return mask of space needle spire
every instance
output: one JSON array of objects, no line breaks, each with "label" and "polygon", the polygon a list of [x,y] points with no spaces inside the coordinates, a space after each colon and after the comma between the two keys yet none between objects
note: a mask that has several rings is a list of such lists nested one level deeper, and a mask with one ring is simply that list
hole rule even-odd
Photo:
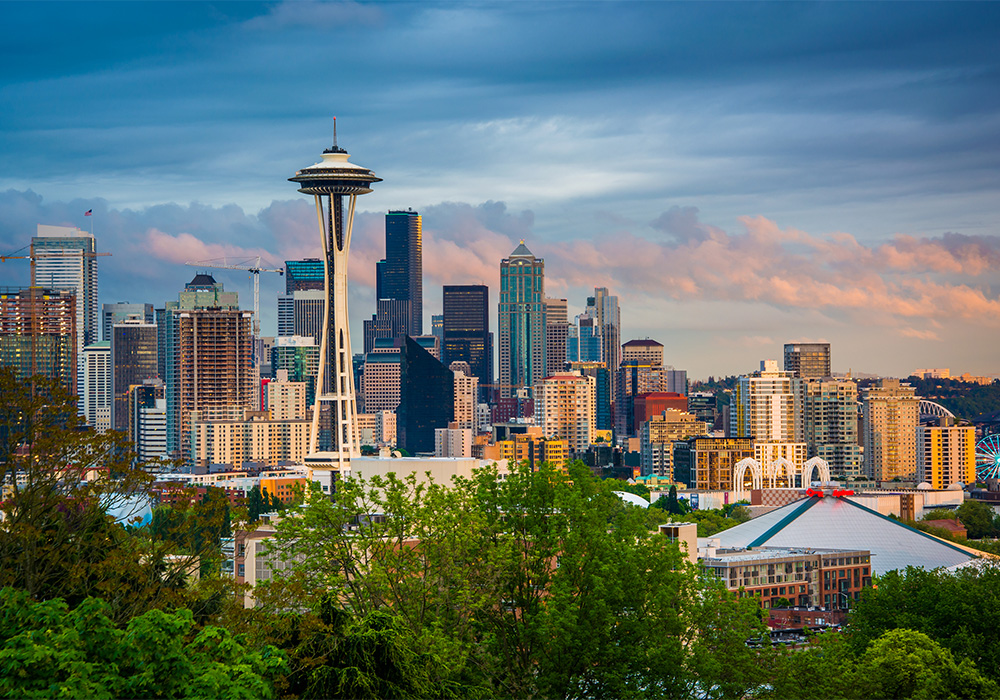
[{"label": "space needle spire", "polygon": [[320,162],[297,171],[290,181],[299,184],[299,192],[314,196],[320,235],[323,247],[325,275],[324,313],[319,365],[307,463],[326,494],[333,495],[338,474],[349,472],[351,458],[361,455],[357,427],[357,411],[349,328],[348,305],[347,264],[357,196],[371,192],[371,184],[382,181],[366,168],[348,161],[350,155],[337,144],[335,117],[333,146],[323,151]]}]

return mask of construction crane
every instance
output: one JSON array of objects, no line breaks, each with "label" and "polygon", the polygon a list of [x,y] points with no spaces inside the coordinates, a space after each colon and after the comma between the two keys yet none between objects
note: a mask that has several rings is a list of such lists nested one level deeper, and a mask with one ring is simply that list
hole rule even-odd
[{"label": "construction crane", "polygon": [[201,268],[240,270],[248,272],[252,275],[253,283],[253,323],[254,355],[256,359],[257,344],[260,334],[259,289],[259,274],[263,272],[273,272],[284,275],[283,269],[261,267],[261,256],[257,256],[255,260],[248,260],[229,263],[226,257],[200,261],[191,261],[184,264]]},{"label": "construction crane", "polygon": [[[6,262],[7,260],[30,259],[30,273],[32,282],[36,282],[36,260],[48,257],[64,257],[65,253],[62,249],[44,250],[40,250],[36,252],[33,246],[28,255],[12,255],[0,256],[0,263]],[[109,256],[113,254],[109,252],[91,252],[81,251],[82,256],[87,258]],[[15,253],[28,247],[24,246]]]}]

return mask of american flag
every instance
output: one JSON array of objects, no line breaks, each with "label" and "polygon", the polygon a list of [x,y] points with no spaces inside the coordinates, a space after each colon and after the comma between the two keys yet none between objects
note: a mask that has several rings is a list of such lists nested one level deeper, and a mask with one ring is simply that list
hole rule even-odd
[{"label": "american flag", "polygon": [[92,209],[91,209],[87,211],[86,211],[84,215],[85,216],[91,216],[92,214]]}]

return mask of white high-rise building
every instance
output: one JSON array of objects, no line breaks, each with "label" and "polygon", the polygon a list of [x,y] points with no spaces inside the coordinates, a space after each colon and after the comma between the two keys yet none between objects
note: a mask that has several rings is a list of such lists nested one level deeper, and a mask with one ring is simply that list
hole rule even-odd
[{"label": "white high-rise building", "polygon": [[475,433],[477,429],[477,417],[476,413],[478,386],[478,377],[474,376],[468,363],[463,361],[455,361],[449,367],[454,374],[454,420],[460,429],[469,429]]},{"label": "white high-rise building", "polygon": [[760,442],[804,443],[804,432],[802,422],[801,392],[799,388],[799,379],[793,377],[793,373],[779,370],[776,360],[763,360],[759,372],[740,377],[737,387],[735,437],[748,437]]},{"label": "white high-rise building", "polygon": [[85,421],[98,432],[103,433],[111,427],[112,381],[111,341],[99,341],[86,346],[83,351],[84,359],[84,368],[82,402]]},{"label": "white high-rise building", "polygon": [[435,457],[470,458],[472,454],[473,431],[465,428],[436,428],[435,433]]},{"label": "white high-rise building", "polygon": [[76,324],[77,334],[76,343],[78,363],[78,389],[82,394],[83,382],[83,348],[100,340],[100,311],[98,303],[98,279],[96,241],[92,234],[74,227],[53,226],[38,224],[37,235],[31,239],[31,255],[34,259],[31,286],[71,290],[76,296]]},{"label": "white high-rise building", "polygon": [[596,379],[592,376],[582,376],[577,373],[561,373],[543,379],[535,384],[535,424],[542,428],[544,437],[561,439],[566,441],[569,451],[575,454],[585,453],[595,438],[596,424]]}]

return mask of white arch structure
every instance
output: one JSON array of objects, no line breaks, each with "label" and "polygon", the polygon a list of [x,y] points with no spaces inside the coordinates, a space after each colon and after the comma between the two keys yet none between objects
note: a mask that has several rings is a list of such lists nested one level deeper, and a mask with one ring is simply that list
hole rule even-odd
[{"label": "white arch structure", "polygon": [[[812,458],[805,462],[801,471],[788,458],[778,457],[763,467],[758,460],[751,458],[742,459],[734,465],[732,485],[738,500],[747,494],[748,490],[765,488],[777,488],[780,481],[788,487],[809,488],[815,471],[818,475],[820,481],[830,481],[830,473],[828,463],[819,457]],[[750,485],[748,489],[745,483],[747,470],[750,471]]]},{"label": "white arch structure", "polygon": [[921,420],[926,420],[932,418],[938,418],[947,417],[954,418],[954,414],[942,405],[925,399],[921,399],[918,404],[918,409]]},{"label": "white arch structure", "polygon": [[755,458],[746,458],[736,463],[733,474],[733,488],[737,495],[737,501],[741,494],[746,494],[747,490],[744,485],[744,477],[748,468],[751,473],[751,489],[761,489],[763,486],[763,475],[760,463]]},{"label": "white arch structure", "polygon": [[795,487],[795,478],[798,474],[798,471],[794,464],[786,458],[780,456],[769,463],[765,469],[765,478],[768,480],[770,488],[777,488],[780,480],[784,480],[784,487]]},{"label": "white arch structure", "polygon": [[803,466],[802,487],[806,488],[810,486],[812,481],[812,475],[814,470],[818,471],[819,480],[825,482],[830,481],[831,477],[828,463],[820,457],[814,457],[806,461]]}]

